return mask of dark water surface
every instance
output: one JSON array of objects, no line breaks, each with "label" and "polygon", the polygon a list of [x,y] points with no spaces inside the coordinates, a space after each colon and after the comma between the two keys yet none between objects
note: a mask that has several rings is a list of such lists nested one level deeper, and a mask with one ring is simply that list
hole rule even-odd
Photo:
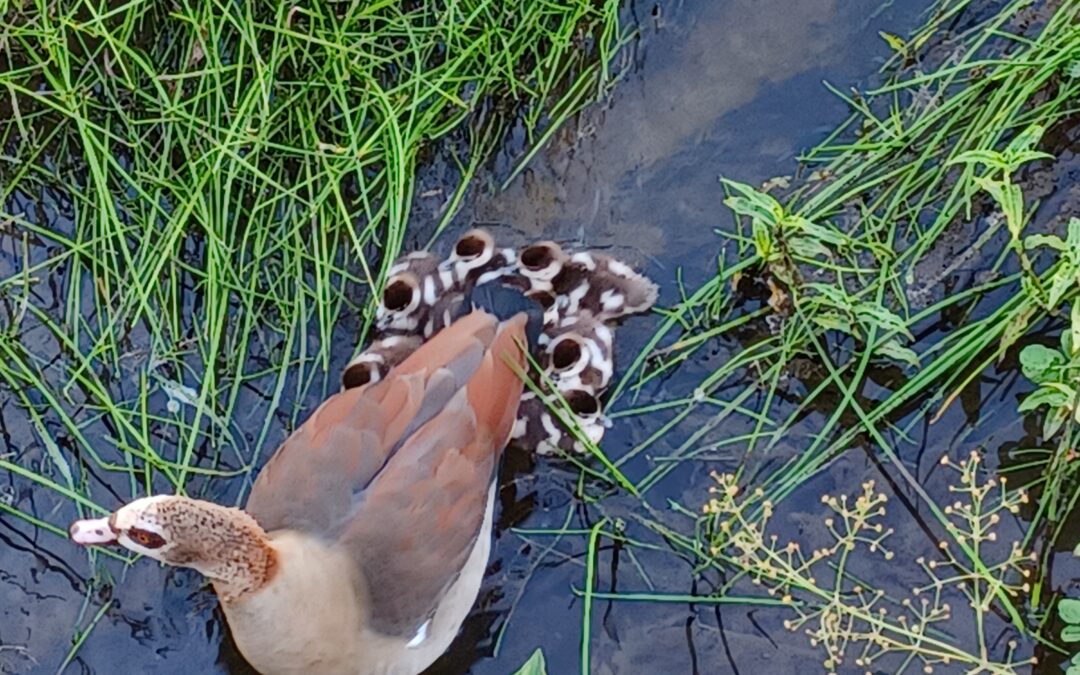
[{"label": "dark water surface", "polygon": [[[888,49],[877,31],[903,34],[917,26],[928,1],[861,2],[852,0],[687,0],[634,4],[627,12],[641,27],[641,37],[626,54],[630,68],[609,102],[593,107],[563,131],[504,192],[490,188],[512,163],[515,141],[479,184],[454,226],[485,224],[508,244],[546,237],[607,250],[641,267],[662,285],[661,304],[677,301],[676,271],[691,289],[712,275],[721,241],[713,230],[729,224],[718,175],[753,184],[794,171],[796,154],[819,141],[845,116],[846,106],[820,84],[825,79],[842,89],[869,84]],[[530,534],[521,530],[561,528],[586,529],[603,516],[633,521],[643,511],[637,500],[617,496],[588,508],[574,498],[578,473],[557,460],[537,460],[511,452],[504,470],[497,539],[481,599],[454,647],[432,670],[439,673],[508,674],[542,646],[551,675],[580,672],[581,601],[574,591],[584,588],[586,537]],[[598,601],[594,603],[590,647],[593,673],[793,673],[819,670],[821,657],[805,638],[780,629],[781,612],[764,608]],[[175,673],[248,672],[229,644],[214,597],[197,574],[144,561],[127,569],[113,564],[112,604],[87,637],[67,672],[106,673]],[[86,556],[63,539],[0,516],[0,672],[55,673],[77,632],[90,624],[106,597],[88,593]],[[1024,385],[1007,363],[1000,374],[990,373],[933,427],[920,428],[910,460],[930,485],[940,455],[981,448],[1002,453],[1033,440],[1014,408]],[[693,584],[689,566],[667,553],[617,550],[605,545],[599,558],[597,590],[689,594],[709,591]],[[871,457],[855,449],[790,499],[779,525],[786,536],[821,536],[819,496],[823,491],[851,491],[868,476],[886,480]],[[694,509],[707,499],[708,471],[732,469],[740,454],[733,450],[710,461],[684,462],[648,495],[655,517],[687,531],[687,522],[666,511],[668,498]],[[732,345],[707,352],[644,392],[646,402],[681,395],[731,353]],[[421,171],[413,241],[423,243],[431,229],[423,217],[446,198],[439,159]],[[615,459],[649,435],[664,417],[619,419],[603,445]],[[0,499],[24,499],[45,521],[62,522],[71,514],[24,485],[0,481]],[[700,419],[694,417],[625,468],[637,480],[686,438]],[[34,430],[16,405],[3,406],[3,435],[12,453],[34,446]],[[644,343],[657,323],[648,317],[629,320],[616,334],[624,365]],[[809,416],[776,451],[780,461],[802,450],[822,422]],[[933,548],[922,529],[909,525],[895,533],[894,547],[914,552]],[[901,589],[917,583],[915,566],[884,571]],[[722,428],[717,437],[745,432],[743,428]],[[14,265],[5,246],[0,266]]]}]

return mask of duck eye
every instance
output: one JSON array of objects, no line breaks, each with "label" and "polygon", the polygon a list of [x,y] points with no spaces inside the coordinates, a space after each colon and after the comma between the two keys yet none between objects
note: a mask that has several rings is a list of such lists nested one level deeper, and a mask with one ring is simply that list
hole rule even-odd
[{"label": "duck eye", "polygon": [[132,528],[127,533],[128,538],[137,544],[145,548],[154,549],[164,546],[165,540],[162,536],[150,531]]}]

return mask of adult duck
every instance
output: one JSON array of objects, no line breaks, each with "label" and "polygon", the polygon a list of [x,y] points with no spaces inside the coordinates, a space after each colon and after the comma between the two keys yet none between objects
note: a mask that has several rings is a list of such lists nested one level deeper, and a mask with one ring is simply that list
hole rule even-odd
[{"label": "adult duck", "polygon": [[488,312],[473,311],[437,334],[377,382],[333,395],[287,439],[259,475],[244,510],[178,496],[152,496],[129,503],[106,518],[76,521],[69,530],[73,541],[83,545],[118,545],[164,563],[193,568],[208,577],[217,593],[238,648],[254,667],[265,674],[413,675],[423,670],[448,648],[477,597],[489,555],[497,463],[512,429],[521,396],[525,315],[500,323]]}]

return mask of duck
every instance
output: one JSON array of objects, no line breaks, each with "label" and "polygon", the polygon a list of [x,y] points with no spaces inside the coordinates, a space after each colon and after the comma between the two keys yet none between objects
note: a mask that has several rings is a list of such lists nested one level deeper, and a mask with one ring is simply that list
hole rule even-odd
[{"label": "duck", "polygon": [[[560,452],[583,454],[589,452],[581,437],[596,445],[601,441],[608,425],[600,397],[609,385],[614,371],[612,329],[585,312],[579,316],[568,317],[554,326],[546,326],[537,341],[539,356],[537,363],[539,373],[532,371],[533,387],[523,393],[517,421],[511,436],[513,445],[544,455],[552,455]],[[552,412],[552,408],[563,410],[561,416]]]},{"label": "duck", "polygon": [[380,380],[333,394],[286,440],[259,473],[243,510],[175,494],[140,498],[101,518],[75,521],[70,528],[70,539],[83,546],[117,545],[162,563],[195,569],[208,578],[220,601],[237,647],[254,668],[267,675],[416,675],[446,651],[475,602],[490,552],[497,465],[514,428],[523,386],[525,314],[501,322],[490,313],[474,310],[424,342]]},{"label": "duck", "polygon": [[587,311],[599,321],[614,321],[630,315],[646,311],[655,304],[658,294],[657,285],[624,263],[609,256],[589,251],[569,253],[554,241],[542,241],[522,248],[518,255],[518,270],[528,285],[527,294],[546,307],[545,320],[552,323],[562,317],[575,316]]},{"label": "duck", "polygon": [[454,280],[461,292],[466,293],[473,287],[496,281],[513,284],[512,278],[517,268],[517,254],[513,248],[500,248],[496,246],[493,236],[484,228],[474,228],[465,232],[456,242],[448,259],[440,265],[440,269],[450,271]]},{"label": "duck", "polygon": [[463,290],[451,270],[446,269],[436,256],[428,252],[413,252],[399,259],[390,269],[376,312],[375,331],[377,340],[389,336],[419,336],[426,340],[447,325],[451,316],[457,315],[457,309],[463,301]]}]

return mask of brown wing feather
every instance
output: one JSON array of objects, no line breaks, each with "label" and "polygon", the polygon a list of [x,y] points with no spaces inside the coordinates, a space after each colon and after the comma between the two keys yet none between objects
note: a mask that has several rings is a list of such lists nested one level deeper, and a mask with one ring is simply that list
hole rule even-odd
[{"label": "brown wing feather", "polygon": [[361,569],[373,627],[387,634],[411,636],[429,618],[442,594],[457,576],[472,549],[485,515],[489,489],[520,400],[522,384],[508,363],[523,365],[524,315],[498,326],[493,316],[477,311],[447,327],[373,386],[347,390],[330,398],[287,440],[259,474],[246,508],[268,531],[289,528],[316,535],[346,548]]},{"label": "brown wing feather", "polygon": [[[391,372],[388,377],[372,386],[347,390],[329,398],[313,415],[285,441],[260,473],[245,507],[266,530],[295,529],[332,539],[337,537],[355,512],[357,498],[386,463],[405,436],[415,430],[419,415],[433,415],[475,371],[495,336],[497,319],[483,312],[473,312],[435,336]],[[454,374],[452,386],[447,386],[446,373]],[[434,390],[430,386],[434,376],[440,387]]]},{"label": "brown wing feather", "polygon": [[412,636],[431,615],[446,589],[457,577],[474,546],[486,513],[489,493],[499,456],[507,441],[524,385],[508,363],[523,367],[525,358],[519,347],[524,337],[524,316],[505,323],[464,390],[459,391],[440,413],[418,430],[398,450],[368,488],[342,543],[360,563],[371,604],[371,627],[388,635]]},{"label": "brown wing feather", "polygon": [[523,383],[520,374],[525,372],[526,358],[522,347],[526,344],[525,329],[527,318],[524,314],[520,314],[503,323],[499,332],[485,356],[482,364],[467,386],[470,407],[476,412],[480,432],[488,434],[499,452],[508,441],[516,416],[523,388]]}]

